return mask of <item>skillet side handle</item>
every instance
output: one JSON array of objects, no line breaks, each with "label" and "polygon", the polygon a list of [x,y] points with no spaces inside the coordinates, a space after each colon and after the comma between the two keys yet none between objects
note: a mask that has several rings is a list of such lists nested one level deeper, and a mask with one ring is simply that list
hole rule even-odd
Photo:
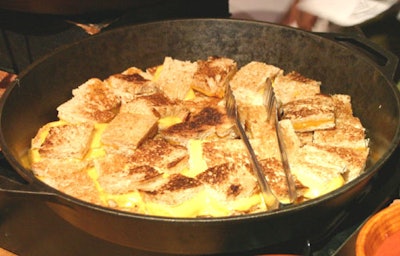
[{"label": "skillet side handle", "polygon": [[34,184],[36,183],[21,183],[11,178],[3,176],[3,174],[0,174],[0,195],[4,194],[12,198],[20,198],[18,197],[26,198],[26,196],[33,196],[39,198],[52,198],[53,196],[52,192],[48,192],[41,190]]},{"label": "skillet side handle", "polygon": [[393,53],[385,49],[371,41],[367,38],[361,35],[342,34],[332,33],[315,33],[323,37],[333,40],[358,51],[365,55],[373,61],[377,65],[384,75],[392,81],[397,81],[400,77],[400,70],[398,70],[399,58]]},{"label": "skillet side handle", "polygon": [[5,159],[2,153],[0,151],[0,193],[4,193],[11,196],[24,196],[28,195],[43,196],[47,196],[51,194],[51,193],[45,191],[40,188],[35,182],[31,183],[28,182],[15,172]]}]

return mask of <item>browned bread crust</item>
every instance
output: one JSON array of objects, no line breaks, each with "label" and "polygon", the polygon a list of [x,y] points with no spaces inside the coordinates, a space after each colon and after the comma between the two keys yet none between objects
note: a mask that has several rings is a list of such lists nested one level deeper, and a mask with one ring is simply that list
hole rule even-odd
[{"label": "browned bread crust", "polygon": [[294,71],[293,71],[285,75],[281,75],[276,77],[273,84],[275,94],[278,100],[283,104],[293,101],[310,97],[315,95],[321,93],[320,88],[321,82],[308,78]]},{"label": "browned bread crust", "polygon": [[213,56],[208,58],[207,60],[201,60],[197,61],[197,69],[193,77],[192,88],[208,96],[213,97],[223,98],[225,90],[227,84],[230,80],[237,70],[237,65],[235,61],[231,59],[223,57],[217,57]]},{"label": "browned bread crust", "polygon": [[100,80],[96,78],[92,78],[72,91],[73,95],[73,98],[57,107],[58,113],[58,117],[62,120],[72,123],[82,123],[86,122],[93,123],[102,123],[109,122],[116,114],[120,105],[120,99],[113,93],[111,89]]}]

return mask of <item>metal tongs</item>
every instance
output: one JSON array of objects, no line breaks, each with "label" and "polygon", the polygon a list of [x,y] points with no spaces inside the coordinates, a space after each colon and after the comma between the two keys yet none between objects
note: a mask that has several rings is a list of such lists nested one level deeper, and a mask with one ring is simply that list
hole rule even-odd
[{"label": "metal tongs", "polygon": [[282,109],[280,103],[276,99],[272,85],[272,81],[268,78],[266,82],[266,86],[264,94],[264,104],[266,108],[268,121],[272,116],[272,111],[275,110],[275,126],[281,159],[286,178],[288,189],[289,203],[281,203],[281,206],[286,206],[293,203],[297,200],[297,194],[294,180],[292,176],[284,143],[282,132],[279,125],[279,121],[281,117],[282,113]]},{"label": "metal tongs", "polygon": [[280,207],[280,203],[277,197],[273,193],[271,189],[266,180],[263,170],[258,161],[254,151],[251,145],[243,127],[240,121],[236,100],[231,89],[230,85],[228,83],[225,93],[226,108],[227,114],[230,118],[234,119],[237,128],[239,132],[243,142],[244,142],[249,154],[252,166],[257,178],[265,204],[268,210],[276,209]]}]

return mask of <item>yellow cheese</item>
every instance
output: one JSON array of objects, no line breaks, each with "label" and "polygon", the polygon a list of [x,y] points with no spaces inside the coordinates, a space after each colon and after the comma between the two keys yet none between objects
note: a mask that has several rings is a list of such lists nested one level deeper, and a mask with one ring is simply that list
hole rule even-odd
[{"label": "yellow cheese", "polygon": [[244,212],[254,207],[262,208],[261,200],[259,195],[255,195],[249,198],[245,198],[241,199],[235,201],[230,204],[222,202],[214,197],[212,193],[205,189],[200,192],[192,198],[179,205],[175,206],[170,206],[161,204],[151,203],[146,203],[146,213],[152,215],[174,217],[187,217],[210,216],[217,217],[228,216],[234,211]]},{"label": "yellow cheese", "polygon": [[95,124],[95,128],[89,150],[85,157],[85,160],[97,158],[102,157],[106,155],[106,153],[101,142],[101,135],[104,131],[108,125],[107,123],[97,123],[99,124]]},{"label": "yellow cheese", "polygon": [[334,118],[331,118],[327,119],[322,119],[307,121],[292,121],[293,127],[296,131],[299,131],[307,129],[311,129],[315,127],[318,127],[325,124],[330,124],[335,122],[335,120]]},{"label": "yellow cheese", "polygon": [[166,129],[171,126],[182,122],[183,121],[180,117],[172,116],[166,116],[168,117],[160,118],[158,121],[158,126],[160,130]]},{"label": "yellow cheese", "polygon": [[[305,197],[310,199],[318,197],[328,193],[344,185],[345,181],[341,174],[336,176],[329,181],[325,183],[320,184],[314,181],[306,181],[302,184],[307,184],[308,189],[305,193],[304,195]],[[301,177],[299,177],[299,180],[301,180]]]},{"label": "yellow cheese", "polygon": [[[205,189],[186,202],[176,206],[172,206],[155,203],[143,202],[139,192],[135,190],[129,193],[123,194],[113,194],[107,193],[102,189],[97,180],[99,174],[95,168],[91,166],[87,171],[94,183],[99,193],[99,197],[105,206],[134,211],[134,212],[159,216],[184,217],[212,216],[216,217],[229,215],[233,212],[244,212],[256,208],[260,210],[266,210],[262,198],[258,193],[248,198],[243,198],[225,202],[219,199],[209,190]],[[189,140],[188,146],[189,158],[189,168],[182,171],[182,175],[193,177],[209,168],[203,157],[203,150],[202,146],[203,140]],[[299,177],[303,184],[309,187],[305,194],[305,198],[315,198],[338,188],[344,184],[343,176],[339,175],[326,183],[320,184],[312,180],[307,180],[307,177]],[[103,157],[106,153],[101,142],[101,135],[108,124],[96,124],[89,150],[84,160],[88,160]],[[182,122],[182,120],[176,117],[167,117],[160,120],[159,125],[163,127],[167,127],[176,123]],[[55,121],[46,125],[39,136],[43,142],[46,137],[50,127],[66,124],[62,121]],[[29,159],[30,163],[41,161],[38,149],[31,149],[29,153]]]},{"label": "yellow cheese", "polygon": [[134,208],[136,212],[144,213],[144,204],[138,191],[133,191],[129,193],[121,194],[114,194],[106,193],[100,185],[97,180],[99,176],[99,174],[96,169],[93,167],[86,170],[89,176],[93,181],[99,193],[100,200],[102,201],[104,205],[112,207],[119,206],[117,207],[127,209]]},{"label": "yellow cheese", "polygon": [[153,76],[153,79],[151,80],[156,81],[157,81],[163,68],[163,65],[158,65],[160,66],[157,66],[156,70]]},{"label": "yellow cheese", "polygon": [[196,98],[194,97],[196,97],[193,89],[190,89],[186,95],[184,99],[186,101],[192,100]]},{"label": "yellow cheese", "polygon": [[[61,120],[56,121],[50,122],[43,126],[39,133],[37,134],[36,138],[40,138],[39,139],[40,144],[42,144],[45,140],[49,133],[50,128],[53,127],[60,126],[66,124],[66,122]],[[28,153],[28,159],[29,163],[32,163],[39,162],[41,159],[40,155],[39,150],[38,148],[30,148],[30,149]],[[27,165],[30,166],[30,165],[31,164]]]},{"label": "yellow cheese", "polygon": [[186,170],[183,174],[190,177],[194,177],[198,174],[208,169],[207,163],[205,161],[203,157],[203,150],[202,146],[203,140],[196,140],[192,139],[188,141],[189,161],[189,170]]}]

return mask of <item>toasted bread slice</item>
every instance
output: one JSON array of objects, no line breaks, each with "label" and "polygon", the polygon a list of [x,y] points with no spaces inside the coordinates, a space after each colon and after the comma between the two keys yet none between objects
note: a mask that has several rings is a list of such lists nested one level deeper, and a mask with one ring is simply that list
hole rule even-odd
[{"label": "toasted bread slice", "polygon": [[[232,163],[226,163],[214,166],[197,175],[196,179],[203,183],[208,190],[210,195],[228,208],[236,211],[240,211],[240,209],[236,209],[235,202],[243,198],[249,198],[259,193],[257,181],[250,169],[248,164],[243,165],[243,164],[230,162]],[[255,209],[251,206],[246,209],[246,211],[254,211]]]},{"label": "toasted bread slice", "polygon": [[[248,153],[243,141],[239,139],[219,139],[221,140],[209,141],[202,141],[202,154],[203,158],[206,163],[208,168],[228,162],[250,163]],[[255,151],[257,158],[260,160],[268,158],[278,158],[280,157],[278,144],[277,143],[276,137],[269,137],[271,138],[259,139],[251,139],[250,142],[254,151]]]},{"label": "toasted bread slice", "polygon": [[236,99],[238,105],[244,105],[248,104],[253,105],[263,105],[264,103],[263,96],[266,85],[266,82],[269,77],[272,80],[277,76],[283,73],[283,70],[277,67],[260,62],[252,61],[239,69],[233,77],[230,83],[231,88]]},{"label": "toasted bread slice", "polygon": [[168,177],[167,182],[155,190],[140,190],[143,200],[148,203],[155,203],[162,204],[170,206],[176,206],[192,198],[205,188],[199,180],[179,174],[175,174]]},{"label": "toasted bread slice", "polygon": [[144,98],[139,97],[141,98],[136,98],[136,99],[125,104],[122,104],[119,113],[142,114],[140,115],[149,116],[153,116],[160,117],[158,113],[155,109],[151,102],[150,102]]},{"label": "toasted bread slice", "polygon": [[194,74],[192,86],[193,89],[202,93],[208,96],[213,97],[223,98],[226,86],[229,81],[237,70],[237,65],[235,61],[231,59],[223,57],[210,57],[206,60],[201,60],[197,61],[197,69]]},{"label": "toasted bread slice", "polygon": [[160,117],[160,119],[165,118],[171,117],[179,119],[181,122],[187,118],[189,114],[189,111],[184,105],[181,101],[173,101],[168,98],[161,92],[158,92],[153,94],[138,97],[134,100],[126,104],[122,104],[120,112],[126,112],[146,114],[153,114]]},{"label": "toasted bread slice", "polygon": [[141,145],[137,149],[134,153],[129,159],[129,166],[141,166],[145,165],[152,166],[158,170],[169,175],[173,173],[180,172],[184,169],[188,167],[188,160],[189,156],[186,147],[181,146],[177,145],[173,145],[169,143],[163,139],[159,138],[156,138],[151,140],[147,140]]},{"label": "toasted bread slice", "polygon": [[340,94],[335,94],[331,96],[334,102],[335,108],[335,114],[336,118],[343,118],[352,117],[353,115],[352,105],[351,101],[351,97],[350,95]]},{"label": "toasted bread slice", "polygon": [[46,125],[39,130],[36,136],[32,141],[32,149],[37,149],[40,155],[40,158],[65,159],[83,159],[86,154],[89,150],[94,130],[94,126],[88,123],[76,124],[70,124],[67,123],[55,126]]},{"label": "toasted bread slice", "polygon": [[292,156],[289,160],[291,171],[298,181],[309,190],[305,196],[309,198],[312,198],[320,196],[343,185],[345,181],[343,177],[347,170],[347,163],[338,155],[312,145],[305,145],[299,149],[294,157]]},{"label": "toasted bread slice", "polygon": [[318,145],[332,146],[337,147],[353,148],[362,150],[368,148],[368,141],[365,135],[365,129],[362,125],[360,121],[357,117],[350,117],[343,119],[336,119],[336,126],[334,129],[324,130],[315,131],[313,137],[313,142]]},{"label": "toasted bread slice", "polygon": [[244,143],[239,139],[229,139],[225,140],[205,141],[202,142],[202,155],[205,162],[208,168],[219,165],[223,164],[230,161],[232,162],[234,161],[242,163],[249,163],[248,156]]},{"label": "toasted bread slice", "polygon": [[66,194],[79,199],[100,205],[101,202],[98,191],[93,181],[88,174],[87,171],[91,166],[91,162],[66,159],[54,159],[46,158],[32,164],[32,170],[41,180],[50,186]]},{"label": "toasted bread slice", "polygon": [[82,123],[86,122],[95,123],[103,123],[108,122],[113,118],[114,118],[119,109],[120,104],[120,100],[107,85],[97,78],[92,78],[72,91],[73,95],[73,98],[62,104],[57,108],[59,119],[72,123]]},{"label": "toasted bread slice", "polygon": [[120,99],[122,103],[126,103],[131,101],[138,96],[153,94],[159,91],[156,85],[151,81],[152,77],[148,74],[137,68],[131,67],[122,73],[109,76],[104,82],[106,84],[110,87],[115,95]]},{"label": "toasted bread slice", "polygon": [[277,76],[273,83],[274,90],[277,100],[283,104],[286,104],[290,102],[310,97],[320,93],[320,88],[321,82],[308,78],[307,78],[300,74],[293,71],[285,75]]},{"label": "toasted bread slice", "polygon": [[348,182],[354,179],[360,175],[365,168],[366,163],[369,152],[369,148],[360,149],[358,148],[344,147],[340,147],[321,145],[315,145],[318,149],[324,150],[330,153],[335,154],[341,158],[346,164],[346,170],[343,176],[346,182]]},{"label": "toasted bread slice", "polygon": [[129,158],[123,155],[116,154],[112,155],[108,155],[104,158],[94,160],[96,170],[98,171],[98,178],[97,180],[106,193],[115,194],[124,194],[139,190],[140,189],[146,189],[155,187],[162,178],[162,173],[149,165],[137,165],[131,166]]},{"label": "toasted bread slice", "polygon": [[292,101],[283,105],[283,113],[282,119],[290,119],[296,132],[305,132],[317,130],[328,129],[335,127],[335,106],[333,101],[330,96],[321,94],[315,95],[310,97]]},{"label": "toasted bread slice", "polygon": [[134,75],[138,74],[139,75],[145,80],[153,80],[154,78],[153,74],[151,72],[143,71],[142,69],[132,66],[123,71],[121,74],[126,75]]},{"label": "toasted bread slice", "polygon": [[[282,162],[278,159],[274,157],[270,157],[272,158],[267,158],[260,161],[260,164],[264,172],[265,176],[272,191],[278,198],[282,202],[289,202],[288,188],[286,176],[283,167]],[[297,194],[298,197],[301,197],[305,188],[294,176],[294,180]]]},{"label": "toasted bread slice", "polygon": [[91,203],[99,205],[103,205],[99,192],[95,184],[89,175],[86,171],[77,172],[70,174],[66,174],[58,176],[58,178],[51,181],[44,177],[44,181],[51,186],[68,195],[81,200]]},{"label": "toasted bread slice", "polygon": [[193,82],[193,77],[197,69],[197,63],[195,62],[177,60],[167,56],[164,60],[160,74],[155,82],[159,86],[160,90],[164,92],[166,96],[173,100],[183,100],[188,94],[191,89],[191,86]]},{"label": "toasted bread slice", "polygon": [[233,129],[234,125],[231,120],[227,117],[225,109],[223,107],[215,106],[217,107],[211,106],[202,109],[199,113],[195,114],[188,119],[181,123],[176,124],[164,130],[160,131],[160,135],[168,141],[172,143],[181,145],[186,146],[190,139],[209,139],[218,138],[222,136],[231,137],[233,133],[235,137],[236,135]]},{"label": "toasted bread slice", "polygon": [[298,151],[303,144],[298,135],[298,133],[296,133],[294,129],[291,121],[287,119],[286,119],[279,121],[279,128],[281,132],[286,152],[289,158]]},{"label": "toasted bread slice", "polygon": [[212,106],[224,107],[225,102],[219,98],[215,97],[209,97],[201,93],[195,91],[195,96],[194,98],[190,100],[186,100],[181,102],[186,109],[188,109],[191,114],[191,115],[195,115],[202,111],[204,108]]},{"label": "toasted bread slice", "polygon": [[66,175],[84,171],[85,170],[90,167],[91,163],[88,161],[82,161],[75,159],[65,159],[65,160],[58,158],[43,158],[38,161],[33,163],[32,164],[32,170],[34,174],[41,178],[46,178],[46,180],[57,179],[61,176],[63,177]]},{"label": "toasted bread slice", "polygon": [[308,144],[314,143],[313,142],[313,138],[314,132],[312,131],[310,132],[296,132],[296,134],[299,140],[300,140],[301,146]]},{"label": "toasted bread slice", "polygon": [[101,136],[101,140],[107,153],[119,153],[124,154],[131,155],[138,146],[146,139],[155,135],[157,131],[157,124],[158,118],[154,115],[146,115],[134,113],[123,112],[118,114],[109,124],[104,131]]},{"label": "toasted bread slice", "polygon": [[255,139],[266,138],[270,136],[274,136],[275,132],[274,123],[276,122],[274,117],[268,119],[267,112],[265,106],[261,105],[242,105],[238,107],[239,114],[241,122],[244,126],[247,136],[251,139]]}]

